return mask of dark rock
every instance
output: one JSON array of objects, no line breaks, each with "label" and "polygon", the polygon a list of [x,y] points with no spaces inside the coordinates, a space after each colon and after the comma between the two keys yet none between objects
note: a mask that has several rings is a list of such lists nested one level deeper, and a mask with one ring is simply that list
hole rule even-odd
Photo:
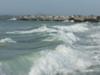
[{"label": "dark rock", "polygon": [[17,20],[22,20],[29,21],[27,20],[40,21],[62,21],[69,20],[69,21],[73,20],[75,22],[88,22],[86,21],[91,22],[99,22],[100,20],[100,16],[19,16],[18,15]]}]

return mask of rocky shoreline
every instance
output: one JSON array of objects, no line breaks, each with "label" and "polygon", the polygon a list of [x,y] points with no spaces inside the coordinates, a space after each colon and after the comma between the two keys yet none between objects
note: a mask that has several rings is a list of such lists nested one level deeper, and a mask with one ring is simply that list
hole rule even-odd
[{"label": "rocky shoreline", "polygon": [[74,22],[100,22],[100,16],[17,16],[16,18],[17,20],[28,21],[32,20],[35,21],[66,21],[71,22],[69,21]]}]

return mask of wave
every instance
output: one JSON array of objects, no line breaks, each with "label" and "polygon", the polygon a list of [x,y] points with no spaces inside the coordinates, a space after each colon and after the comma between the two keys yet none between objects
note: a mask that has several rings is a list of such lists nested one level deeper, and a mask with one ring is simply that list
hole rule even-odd
[{"label": "wave", "polygon": [[90,35],[90,37],[97,39],[100,39],[100,34],[99,33],[95,33],[95,34]]},{"label": "wave", "polygon": [[52,41],[50,42],[55,41],[57,41],[55,40],[59,41],[57,40],[62,41],[68,45],[68,44],[71,45],[80,40],[78,36],[76,36],[74,32],[83,32],[89,30],[87,27],[87,24],[79,23],[81,24],[75,24],[72,26],[73,25],[69,26],[53,26],[53,28],[58,32],[54,33],[50,33],[48,38],[42,40],[45,41]]},{"label": "wave", "polygon": [[[7,32],[7,34],[27,34],[39,32],[49,32],[49,34],[47,34],[48,38],[46,37],[47,38],[42,40],[45,41],[54,41],[54,43],[57,39],[57,43],[59,41],[61,41],[60,46],[59,44],[58,46],[59,42],[56,47],[52,49],[48,49],[46,50],[42,48],[44,50],[37,52],[40,54],[38,54],[34,52],[34,54],[28,56],[28,55],[24,58],[23,54],[21,60],[19,57],[15,57],[18,59],[13,60],[13,59],[9,62],[5,62],[4,66],[1,67],[4,69],[0,69],[0,74],[3,75],[12,75],[16,73],[16,75],[81,75],[85,74],[82,72],[87,72],[94,71],[94,68],[90,68],[93,67],[99,63],[100,63],[100,51],[94,52],[91,50],[96,46],[86,45],[81,45],[80,42],[82,42],[82,43],[90,41],[89,43],[93,43],[88,37],[89,36],[93,39],[97,37],[99,34],[94,35],[88,35],[89,34],[88,32],[86,35],[83,34],[83,36],[86,36],[87,34],[88,36],[87,37],[84,37],[80,38],[82,37],[77,35],[74,33],[81,32],[80,34],[81,34],[84,32],[89,30],[89,29],[86,23],[77,23],[79,24],[75,24],[68,26],[56,26],[48,27],[45,25],[41,26],[41,27],[34,29],[22,31],[19,31]],[[5,41],[3,42],[8,42],[9,39],[15,42],[15,43],[17,42],[10,38],[0,39]],[[87,52],[87,49],[89,50],[91,51]],[[75,47],[77,47],[81,48],[79,49]],[[75,42],[79,42],[79,45],[78,43]],[[96,38],[99,39],[99,38],[100,37]],[[85,40],[85,41],[83,40],[84,38]],[[97,49],[93,50],[96,51],[96,50]],[[6,74],[3,73],[7,72],[6,73]],[[98,41],[97,39],[96,42]],[[12,64],[13,61],[13,66]],[[76,74],[79,73],[81,74]],[[46,48],[48,48],[47,46]],[[77,46],[76,45],[77,43]],[[80,47],[81,46],[83,47]]]},{"label": "wave", "polygon": [[89,30],[86,26],[88,25],[85,23],[78,23],[80,24],[76,24],[68,26],[61,26],[63,25],[59,26],[53,26],[50,28],[45,25],[42,26],[38,28],[29,30],[23,30],[25,31],[21,30],[23,31],[18,31],[6,32],[8,34],[29,34],[39,32],[57,32],[61,30],[63,31],[76,32],[83,32]]},{"label": "wave", "polygon": [[5,39],[1,39],[0,42],[1,43],[16,43],[16,41],[10,38],[3,38]]},{"label": "wave", "polygon": [[16,21],[18,19],[16,18],[10,18],[12,19],[7,19],[9,20]]},{"label": "wave", "polygon": [[55,34],[50,34],[49,33],[50,37],[43,40],[44,41],[50,41],[59,40],[71,45],[77,41],[81,40],[74,34],[75,33],[69,32],[67,33],[63,31],[59,31]]},{"label": "wave", "polygon": [[60,30],[72,32],[83,32],[89,30],[87,27],[87,23],[77,23],[79,24],[75,24],[68,26],[54,26],[54,28],[56,28]]},{"label": "wave", "polygon": [[64,42],[69,44],[69,45],[74,43],[80,39],[75,35],[73,34],[75,33],[68,32],[70,33],[66,33],[61,31],[61,32],[57,34],[60,35],[59,38],[59,40],[62,40]]},{"label": "wave", "polygon": [[[79,49],[79,50],[73,46],[72,48],[68,45],[73,45],[76,41],[82,42],[81,38],[80,38],[73,33],[76,32],[74,33],[79,32],[84,32],[89,30],[89,27],[88,29],[87,24],[79,23],[80,24],[76,24],[69,26],[54,26],[52,27],[58,31],[55,33],[49,33],[50,37],[43,40],[44,41],[53,41],[57,40],[57,41],[59,40],[64,42],[64,44],[58,45],[55,49],[51,50],[49,50],[45,51],[45,50],[41,52],[41,57],[39,58],[34,62],[33,61],[33,65],[30,70],[29,75],[74,75],[74,74],[75,72],[76,74],[75,75],[78,75],[77,73],[79,72],[80,72],[80,75],[82,71],[82,74],[84,74],[84,72],[97,71],[96,66],[94,69],[94,66],[99,65],[100,61],[100,50],[98,54],[98,52],[94,55],[95,52],[91,51],[87,52],[87,51],[84,51],[84,49],[87,50],[84,48],[83,47],[91,47],[91,45],[90,44],[82,47],[82,48]],[[91,38],[85,38],[88,40]],[[93,54],[90,53],[93,52]],[[88,41],[83,41],[86,42]],[[87,34],[89,34],[88,32]],[[80,46],[79,44],[78,46]]]},{"label": "wave", "polygon": [[56,30],[54,29],[48,28],[48,27],[44,25],[45,26],[38,27],[40,28],[30,30],[22,31],[17,31],[9,32],[5,32],[8,34],[29,34],[39,32],[56,32]]},{"label": "wave", "polygon": [[59,45],[55,48],[52,50],[44,50],[37,53],[32,53],[32,55],[24,56],[15,57],[18,59],[13,59],[9,61],[4,62],[6,63],[1,62],[0,67],[0,75],[79,75],[76,73],[80,73],[80,75],[82,75],[86,72],[94,71],[94,72],[98,70],[93,68],[92,69],[89,67],[93,67],[95,64],[94,60],[92,59],[90,55],[84,52],[84,53],[79,50],[74,49],[70,47],[68,47],[64,44],[60,44],[62,45]]},{"label": "wave", "polygon": [[6,75],[3,71],[1,67],[2,67],[2,63],[0,63],[0,75]]},{"label": "wave", "polygon": [[43,52],[40,53],[42,54],[41,58],[34,62],[32,67],[29,73],[29,75],[66,75],[70,73],[71,75],[71,73],[73,74],[75,72],[85,70],[89,67],[94,64],[92,60],[85,54],[78,51],[76,51],[69,47],[67,47],[64,45],[58,45],[54,51],[50,51],[50,50]]}]

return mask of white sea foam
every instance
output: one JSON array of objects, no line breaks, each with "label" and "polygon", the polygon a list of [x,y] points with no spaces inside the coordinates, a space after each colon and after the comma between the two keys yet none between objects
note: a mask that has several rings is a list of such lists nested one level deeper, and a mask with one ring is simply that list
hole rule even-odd
[{"label": "white sea foam", "polygon": [[58,33],[58,39],[61,40],[66,43],[72,44],[78,40],[80,39],[77,37],[72,33],[71,32],[67,33],[66,33],[62,31],[61,31],[59,32]]},{"label": "white sea foam", "polygon": [[68,47],[68,48],[64,45],[60,45],[54,50],[56,51],[48,51],[42,52],[42,56],[39,60],[35,62],[30,70],[29,75],[67,75],[68,73],[72,73],[76,71],[79,71],[87,69],[87,67],[91,66],[93,63],[91,59],[85,54],[78,51],[76,51]]},{"label": "white sea foam", "polygon": [[1,39],[0,42],[1,43],[16,43],[16,41],[10,38],[3,38],[5,39]]},{"label": "white sea foam", "polygon": [[43,41],[50,41],[59,40],[69,44],[72,44],[79,40],[79,39],[74,33],[70,32],[66,33],[68,32],[61,31],[59,31],[55,34],[51,34],[49,38],[44,39]]},{"label": "white sea foam", "polygon": [[90,37],[98,39],[100,39],[100,34],[98,33],[94,33],[96,34],[91,34]]},{"label": "white sea foam", "polygon": [[0,75],[7,75],[3,72],[2,67],[2,63],[0,63]]},{"label": "white sea foam", "polygon": [[13,20],[14,21],[18,19],[14,17],[15,18],[7,19],[9,20]]},{"label": "white sea foam", "polygon": [[51,28],[49,28],[45,25],[43,26],[42,26],[36,29],[27,30],[23,31],[19,31],[7,32],[7,34],[28,34],[38,32],[56,32],[56,30]]},{"label": "white sea foam", "polygon": [[[66,32],[66,30],[68,30],[70,28],[66,26],[56,26],[57,27],[59,28],[54,30],[58,32],[54,33],[50,33],[49,35],[49,38],[44,39],[43,41],[49,41],[60,40],[66,43],[72,44],[80,39],[72,32]],[[55,29],[55,25],[54,27]],[[72,30],[73,32],[73,29]],[[71,30],[70,29],[70,31],[71,31]],[[67,27],[67,29],[66,28]]]},{"label": "white sea foam", "polygon": [[81,23],[77,24],[76,24],[68,26],[54,26],[54,28],[56,28],[60,30],[73,32],[83,32],[89,30],[86,26],[87,26],[87,24]]},{"label": "white sea foam", "polygon": [[61,30],[64,31],[77,32],[83,32],[88,30],[87,26],[86,28],[87,24],[82,23],[78,23],[80,24],[77,24],[69,26],[54,26],[50,28],[45,25],[42,26],[38,28],[29,30],[23,30],[25,31],[21,30],[23,31],[18,31],[6,32],[8,34],[28,34],[38,32],[56,32]]}]

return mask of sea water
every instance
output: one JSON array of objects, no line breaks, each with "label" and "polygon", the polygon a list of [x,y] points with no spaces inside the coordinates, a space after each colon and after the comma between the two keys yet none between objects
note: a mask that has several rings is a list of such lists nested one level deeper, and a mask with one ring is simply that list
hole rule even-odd
[{"label": "sea water", "polygon": [[64,22],[44,21],[16,21],[9,20],[5,21],[0,21],[0,75],[100,75],[100,23],[87,23],[89,22],[83,23],[78,23]]}]

